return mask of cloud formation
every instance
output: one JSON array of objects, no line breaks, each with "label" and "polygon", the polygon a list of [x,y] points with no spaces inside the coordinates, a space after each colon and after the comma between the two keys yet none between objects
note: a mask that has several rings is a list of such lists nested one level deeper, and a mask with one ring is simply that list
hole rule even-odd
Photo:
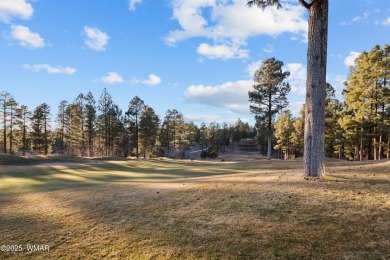
[{"label": "cloud formation", "polygon": [[26,20],[26,19],[30,19],[32,16],[34,11],[31,5],[31,4],[24,0],[3,0],[1,1],[0,2],[0,20],[6,23],[10,21],[12,17],[14,17]]},{"label": "cloud formation", "polygon": [[184,94],[186,101],[195,103],[208,105],[222,108],[226,108],[235,113],[240,113],[245,114],[249,113],[249,109],[248,92],[252,86],[252,80],[239,80],[241,81],[230,82],[224,83],[220,85],[214,86],[196,85],[192,85],[187,88]]},{"label": "cloud formation", "polygon": [[101,77],[101,81],[106,84],[114,84],[123,83],[124,80],[123,80],[122,76],[115,72],[108,72],[108,75],[106,76]]},{"label": "cloud formation", "polygon": [[142,83],[148,85],[153,86],[157,85],[161,83],[161,81],[160,77],[159,77],[154,74],[150,74],[147,80],[142,81]]},{"label": "cloud formation", "polygon": [[106,46],[110,37],[108,35],[97,28],[96,28],[85,26],[84,29],[85,37],[86,35],[85,44],[91,49],[97,51],[104,51],[106,50]]},{"label": "cloud formation", "polygon": [[264,52],[269,53],[273,53],[274,51],[274,46],[270,44],[267,44],[263,49]]},{"label": "cloud formation", "polygon": [[217,121],[220,121],[221,117],[219,115],[201,114],[195,114],[191,113],[189,114],[185,114],[184,117],[187,120],[191,122],[202,122],[209,123]]},{"label": "cloud formation", "polygon": [[197,52],[201,55],[206,57],[210,59],[222,59],[224,60],[238,58],[248,58],[249,50],[241,49],[237,46],[230,46],[226,44],[218,45],[214,45],[212,46],[208,44],[204,43],[201,43],[197,49]]},{"label": "cloud formation", "polygon": [[[232,113],[249,114],[249,108],[250,104],[248,96],[248,91],[252,90],[254,82],[251,80],[240,80],[232,82],[227,82],[216,86],[198,85],[192,85],[187,88],[184,93],[185,101],[200,104],[207,105],[215,107],[228,109]],[[306,88],[306,67],[300,63],[288,63],[283,68],[284,71],[290,71],[290,77],[285,80],[291,84],[291,93],[301,96],[304,96]],[[249,77],[252,78],[256,70],[261,67],[262,61],[257,61],[248,65],[247,70]]]},{"label": "cloud formation", "polygon": [[355,66],[355,62],[356,58],[360,55],[360,52],[351,51],[349,55],[350,56],[347,56],[344,60],[344,64],[348,67]]},{"label": "cloud formation", "polygon": [[32,65],[28,64],[24,64],[23,67],[24,69],[33,71],[34,72],[39,72],[43,70],[47,72],[49,74],[66,74],[71,75],[75,73],[76,71],[76,69],[71,67],[62,67],[60,66],[54,67],[50,65],[46,64],[36,64]]},{"label": "cloud formation", "polygon": [[134,84],[142,84],[151,86],[155,86],[160,84],[162,80],[161,79],[161,78],[154,74],[149,74],[148,79],[144,80],[136,79],[138,78],[134,78],[130,81]]},{"label": "cloud formation", "polygon": [[302,64],[300,63],[291,63],[284,65],[283,71],[290,71],[290,76],[285,80],[289,83],[291,87],[291,93],[297,94],[300,95],[304,95],[306,91],[306,87],[307,71],[306,67]]},{"label": "cloud formation", "polygon": [[[249,8],[240,0],[227,1],[223,0],[171,0],[171,4],[173,11],[173,18],[178,21],[180,28],[169,32],[165,38],[165,43],[169,45],[175,45],[180,42],[193,37],[201,37],[210,39],[213,44],[202,45],[198,47],[198,52],[204,53],[210,57],[223,59],[234,58],[247,58],[248,54],[248,50],[243,50],[239,47],[245,46],[248,38],[259,35],[269,35],[275,37],[283,33],[291,33],[299,36],[304,40],[307,33],[307,22],[305,16],[305,9],[298,5],[293,5],[287,2],[284,4],[282,9],[268,8],[263,11],[257,8]],[[224,54],[236,49],[235,54]]]},{"label": "cloud formation", "polygon": [[45,43],[43,38],[37,33],[35,33],[31,32],[29,28],[24,26],[16,25],[12,25],[10,34],[7,37],[8,39],[18,41],[18,44],[23,47],[26,47],[34,49],[37,48],[41,48],[45,46]]},{"label": "cloud formation", "polygon": [[389,17],[384,20],[383,21],[381,24],[385,26],[390,26],[390,17]]},{"label": "cloud formation", "polygon": [[136,9],[136,5],[138,5],[142,3],[142,0],[129,0],[129,10],[133,11],[133,13]]}]

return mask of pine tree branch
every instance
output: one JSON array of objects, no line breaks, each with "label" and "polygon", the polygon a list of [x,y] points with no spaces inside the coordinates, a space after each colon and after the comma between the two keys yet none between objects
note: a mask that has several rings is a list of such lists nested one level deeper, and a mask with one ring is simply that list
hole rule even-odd
[{"label": "pine tree branch", "polygon": [[313,5],[315,1],[314,0],[310,3],[308,3],[304,0],[298,0],[301,4],[303,6],[307,9],[310,10],[311,6]]}]

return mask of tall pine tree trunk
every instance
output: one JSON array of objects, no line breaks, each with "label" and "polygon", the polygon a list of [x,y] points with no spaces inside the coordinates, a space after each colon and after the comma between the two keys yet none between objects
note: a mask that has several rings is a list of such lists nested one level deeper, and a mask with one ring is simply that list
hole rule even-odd
[{"label": "tall pine tree trunk", "polygon": [[326,83],[327,42],[328,28],[328,0],[315,0],[309,11],[309,20],[307,65],[306,99],[304,145],[304,175],[312,177],[322,177],[325,173],[325,159],[324,134]]}]

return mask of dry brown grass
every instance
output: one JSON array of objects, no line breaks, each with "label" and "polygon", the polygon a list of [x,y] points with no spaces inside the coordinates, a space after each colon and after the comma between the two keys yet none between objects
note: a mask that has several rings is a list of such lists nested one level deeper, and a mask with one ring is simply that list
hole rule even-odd
[{"label": "dry brown grass", "polygon": [[274,259],[390,259],[390,161],[355,163],[329,160],[327,169],[328,175],[323,179],[306,180],[302,177],[301,162],[297,160],[285,161],[272,161],[248,159],[235,162],[140,161],[82,164],[0,168],[0,196],[0,240],[2,244],[46,244],[50,246],[50,252],[0,252],[0,259],[20,259],[24,258],[43,259]]}]

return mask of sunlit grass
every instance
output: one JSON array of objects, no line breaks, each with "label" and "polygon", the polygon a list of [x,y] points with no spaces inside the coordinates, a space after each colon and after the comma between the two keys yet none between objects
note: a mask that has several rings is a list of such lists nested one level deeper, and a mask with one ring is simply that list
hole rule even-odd
[{"label": "sunlit grass", "polygon": [[29,166],[0,166],[0,242],[7,244],[49,244],[50,252],[0,253],[0,259],[21,259],[26,258],[49,259],[103,259],[273,259],[277,258],[300,259],[390,259],[390,161],[356,163],[331,160],[327,162],[327,176],[322,179],[305,180],[302,175],[302,163],[299,159],[288,161],[271,160],[209,161],[174,161],[165,159],[145,161],[91,161],[68,164],[61,163]]}]

